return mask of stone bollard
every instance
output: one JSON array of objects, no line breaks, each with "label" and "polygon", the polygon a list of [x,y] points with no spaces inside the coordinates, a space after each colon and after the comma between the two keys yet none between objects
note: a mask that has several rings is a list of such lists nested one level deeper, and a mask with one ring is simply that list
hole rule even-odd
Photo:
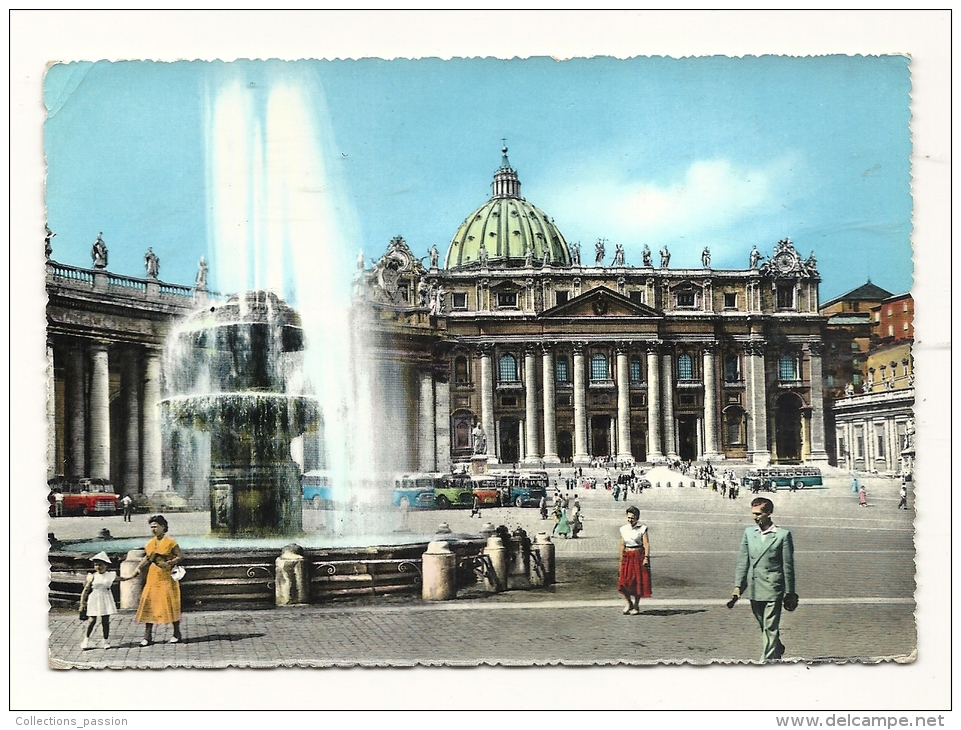
[{"label": "stone bollard", "polygon": [[507,587],[511,589],[529,589],[531,585],[531,543],[526,532],[519,526],[511,533],[511,556]]},{"label": "stone bollard", "polygon": [[438,527],[435,534],[451,534],[452,531],[448,523],[442,522]]},{"label": "stone bollard", "polygon": [[530,582],[533,587],[541,587],[553,585],[555,581],[555,548],[549,535],[545,532],[538,532],[531,549],[532,567],[530,575]]},{"label": "stone bollard", "polygon": [[491,537],[495,532],[495,527],[492,523],[488,522],[481,527],[480,534],[486,538]]},{"label": "stone bollard", "polygon": [[508,573],[508,559],[507,550],[500,537],[490,536],[483,554],[489,558],[492,571],[492,575],[485,575],[485,586],[489,592],[498,592],[506,590]]},{"label": "stone bollard", "polygon": [[275,561],[275,605],[280,606],[306,604],[310,603],[309,584],[307,580],[307,562],[304,557],[303,548],[294,543],[284,546],[281,554]]},{"label": "stone bollard", "polygon": [[[120,583],[120,610],[138,609],[147,571],[143,571],[140,576]],[[126,558],[121,562],[119,576],[125,578],[134,576],[137,567],[146,555],[145,549],[134,549],[127,552]]]},{"label": "stone bollard", "polygon": [[429,543],[428,547],[422,558],[422,599],[428,601],[440,601],[453,599],[456,594],[456,575],[457,555],[451,551],[447,542],[443,541],[434,541]]}]

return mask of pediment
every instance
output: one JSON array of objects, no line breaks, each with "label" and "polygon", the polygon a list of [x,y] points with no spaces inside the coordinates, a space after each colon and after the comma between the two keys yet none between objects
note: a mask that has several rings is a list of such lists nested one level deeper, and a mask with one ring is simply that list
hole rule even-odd
[{"label": "pediment", "polygon": [[593,289],[565,303],[546,310],[540,314],[540,318],[588,318],[609,317],[641,317],[648,318],[655,317],[659,318],[663,317],[662,313],[646,305],[633,302],[628,298],[604,286]]}]

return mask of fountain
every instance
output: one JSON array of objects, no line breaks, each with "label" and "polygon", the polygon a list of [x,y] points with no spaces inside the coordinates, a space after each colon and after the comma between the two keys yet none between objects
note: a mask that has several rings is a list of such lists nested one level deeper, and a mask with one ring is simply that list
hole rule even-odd
[{"label": "fountain", "polygon": [[[210,535],[175,535],[185,554],[182,602],[187,607],[264,607],[280,601],[281,565],[301,564],[305,589],[296,602],[323,602],[333,598],[419,592],[422,557],[434,536],[398,531],[401,516],[389,507],[390,482],[385,478],[371,489],[369,476],[383,471],[373,450],[376,394],[363,351],[363,334],[350,330],[351,278],[355,259],[343,230],[350,228],[349,207],[340,197],[329,160],[341,157],[324,152],[323,98],[310,70],[286,63],[282,68],[266,65],[256,84],[247,77],[252,68],[222,69],[229,77],[212,87],[206,100],[210,266],[216,290],[244,293],[198,310],[170,333],[165,350],[163,416],[180,441],[191,445],[170,465],[174,489],[196,491],[210,506]],[[76,605],[90,555],[103,550],[118,562],[142,552],[144,538],[86,540],[64,545],[51,537],[50,603]],[[313,510],[304,520],[300,473],[319,467],[332,474],[341,504],[318,530]],[[458,555],[458,582],[472,581],[474,560],[486,543],[482,536],[446,535],[451,550]]]},{"label": "fountain", "polygon": [[296,391],[304,340],[298,314],[272,292],[252,291],[193,314],[170,335],[165,352],[165,382],[168,396],[160,403],[166,419],[180,426],[200,430],[210,437],[209,489],[211,534],[236,536],[299,535],[302,531],[302,506],[300,469],[291,456],[291,439],[318,429],[319,413],[316,400]]}]

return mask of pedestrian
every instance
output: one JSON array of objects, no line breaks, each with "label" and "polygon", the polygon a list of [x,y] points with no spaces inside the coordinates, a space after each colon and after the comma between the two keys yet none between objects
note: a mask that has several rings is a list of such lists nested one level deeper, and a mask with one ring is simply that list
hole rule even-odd
[{"label": "pedestrian", "polygon": [[868,507],[867,502],[866,489],[864,485],[861,485],[859,489],[858,496],[859,506],[864,507]]},{"label": "pedestrian", "polygon": [[852,492],[856,494],[859,492],[859,483],[857,477],[855,476],[852,481]]},{"label": "pedestrian", "polygon": [[173,578],[172,570],[182,562],[182,553],[177,543],[167,533],[169,528],[167,520],[161,514],[150,517],[148,523],[153,536],[145,545],[146,554],[135,570],[135,575],[139,575],[145,567],[149,566],[147,576],[136,615],[138,621],[145,624],[144,639],[140,642],[140,646],[150,646],[153,642],[152,632],[154,624],[173,624],[173,635],[167,643],[178,643],[182,640],[180,628],[181,608],[181,595],[179,582]]},{"label": "pedestrian", "polygon": [[563,513],[563,509],[562,504],[559,498],[555,500],[552,512],[554,520],[554,525],[552,529],[552,536],[557,531],[560,523],[561,517]]},{"label": "pedestrian", "polygon": [[730,609],[743,594],[750,599],[753,613],[762,633],[761,662],[779,661],[786,649],[780,639],[780,622],[782,605],[788,611],[794,611],[798,604],[795,581],[793,536],[789,530],[775,526],[772,519],[775,504],[765,497],[758,497],[751,501],[751,513],[756,525],[745,529],[740,546],[735,573],[735,587],[728,605]]},{"label": "pedestrian", "polygon": [[558,534],[562,535],[565,538],[569,538],[571,530],[566,507],[562,507],[559,517],[557,519],[556,529]]},{"label": "pedestrian", "polygon": [[[81,594],[79,607],[81,620],[89,619],[81,643],[81,648],[85,650],[89,648],[90,639],[98,618],[100,618],[103,638],[102,649],[109,649],[110,617],[118,611],[112,592],[112,586],[118,579],[117,572],[106,569],[112,564],[109,556],[103,551],[91,558],[95,571],[87,574]],[[130,578],[119,578],[120,582]]]},{"label": "pedestrian", "polygon": [[125,493],[123,498],[120,500],[124,511],[124,522],[132,522],[133,501],[129,494],[130,493]]},{"label": "pedestrian", "polygon": [[575,540],[582,529],[581,514],[581,509],[578,501],[575,500],[574,506],[573,506],[569,523],[571,532],[571,538]]},{"label": "pedestrian", "polygon": [[652,589],[650,566],[650,546],[647,526],[639,523],[640,510],[632,505],[626,509],[626,523],[619,528],[620,536],[620,564],[618,582],[618,591],[627,599],[627,606],[623,611],[623,615],[639,615],[639,599],[651,597]]},{"label": "pedestrian", "polygon": [[546,520],[548,516],[548,512],[547,505],[546,495],[542,495],[539,504],[540,515],[542,520]]},{"label": "pedestrian", "polygon": [[898,506],[898,509],[903,509],[907,510],[907,489],[906,484],[902,483],[899,493],[900,499]]},{"label": "pedestrian", "polygon": [[615,502],[619,500],[620,494],[620,485],[615,485],[613,489],[613,499]]},{"label": "pedestrian", "polygon": [[473,496],[472,507],[470,517],[472,518],[476,515],[479,519],[481,516],[480,501],[478,495],[474,494]]}]

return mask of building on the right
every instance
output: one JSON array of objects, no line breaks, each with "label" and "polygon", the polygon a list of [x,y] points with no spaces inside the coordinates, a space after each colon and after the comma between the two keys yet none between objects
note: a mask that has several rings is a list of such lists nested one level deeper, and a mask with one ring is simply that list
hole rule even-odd
[{"label": "building on the right", "polygon": [[892,295],[869,283],[826,303],[820,312],[827,317],[826,338],[828,342],[826,395],[828,399],[828,443],[833,446],[832,461],[839,467],[852,470],[903,475],[913,470],[914,452],[914,370],[912,353],[914,307],[910,293]]}]

